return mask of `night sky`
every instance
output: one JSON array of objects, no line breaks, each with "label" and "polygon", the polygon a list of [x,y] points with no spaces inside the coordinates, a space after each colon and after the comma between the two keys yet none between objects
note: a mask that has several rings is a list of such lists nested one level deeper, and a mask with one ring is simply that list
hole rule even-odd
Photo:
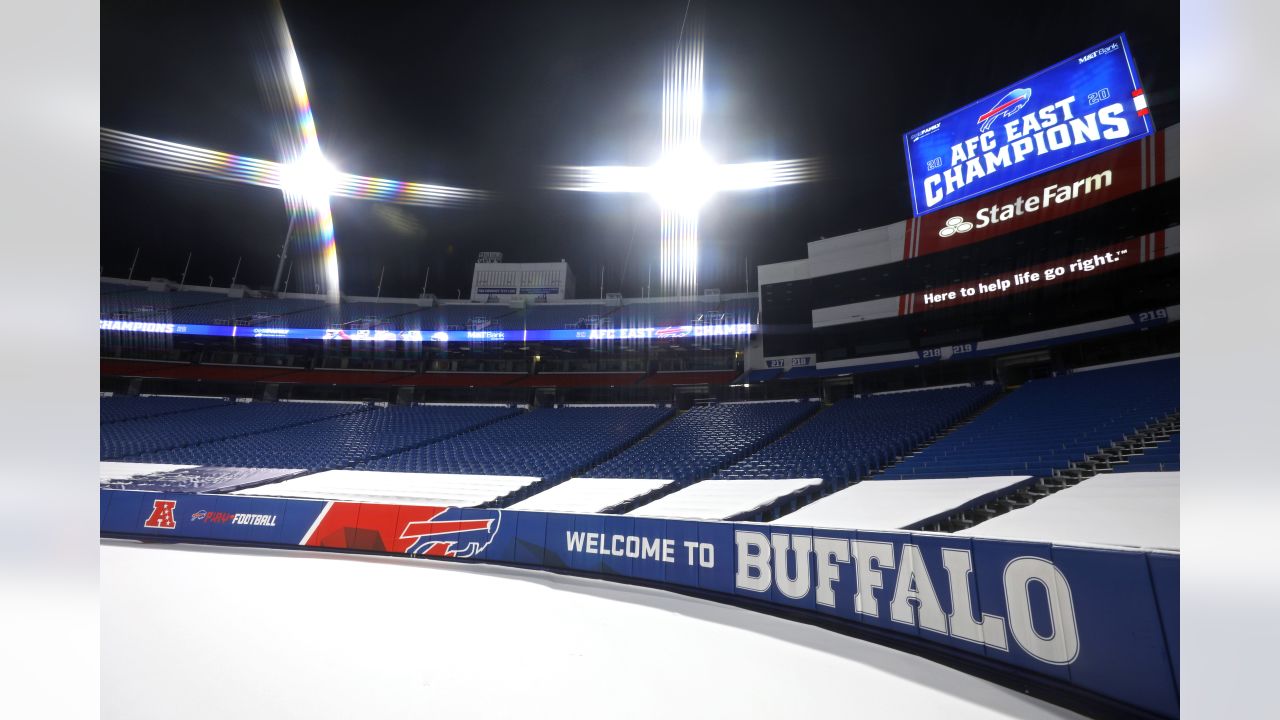
[{"label": "night sky", "polygon": [[[500,250],[508,261],[569,260],[581,298],[598,296],[601,266],[605,267],[605,291],[639,296],[649,265],[657,265],[658,211],[651,197],[547,191],[550,165],[651,164],[659,153],[662,61],[679,36],[687,2],[417,2],[285,2],[283,6],[304,72],[325,156],[345,172],[490,190],[496,197],[484,204],[458,209],[419,208],[337,198],[332,201],[344,294],[373,295],[384,266],[383,296],[417,296],[429,265],[429,291],[443,298],[467,297],[472,266],[479,251]],[[910,215],[901,134],[1121,31],[1128,33],[1157,127],[1178,122],[1178,5],[1165,2],[978,3],[772,2],[693,0],[690,12],[706,29],[703,144],[720,163],[816,156],[824,165],[819,183],[717,196],[702,214],[700,287],[745,290],[744,261],[755,284],[755,265],[802,258],[809,241],[894,222]],[[244,155],[277,160],[273,118],[259,81],[260,64],[271,52],[271,7],[267,2],[111,0],[102,9],[101,126]],[[288,219],[278,190],[207,181],[146,167],[102,167],[102,274],[123,277],[140,247],[134,278],[179,277],[190,251],[189,284],[227,286],[238,257],[244,258],[237,281],[254,288],[270,286]]]}]

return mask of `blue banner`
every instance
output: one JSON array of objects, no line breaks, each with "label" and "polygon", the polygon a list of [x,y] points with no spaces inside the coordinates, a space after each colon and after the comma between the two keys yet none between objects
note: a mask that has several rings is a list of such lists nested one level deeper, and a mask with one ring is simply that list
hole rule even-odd
[{"label": "blue banner", "polygon": [[903,136],[907,160],[914,215],[919,216],[995,190],[1147,136],[1154,131],[1137,70],[1124,34],[1120,34],[1027,78],[984,97],[951,114],[910,131]]},{"label": "blue banner", "polygon": [[646,581],[744,599],[910,637],[985,659],[1018,674],[1038,676],[1160,716],[1178,716],[1179,557],[1175,554],[960,537],[938,533],[839,530],[760,524],[462,508],[442,508],[239,496],[101,490],[100,522],[103,534],[341,549],[478,560]]}]

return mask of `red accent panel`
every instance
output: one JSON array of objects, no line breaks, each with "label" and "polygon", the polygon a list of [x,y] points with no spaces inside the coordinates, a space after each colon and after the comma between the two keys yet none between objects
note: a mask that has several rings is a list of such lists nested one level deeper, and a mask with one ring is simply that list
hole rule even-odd
[{"label": "red accent panel", "polygon": [[511,385],[518,387],[601,387],[634,385],[644,377],[644,373],[582,373],[580,374],[541,374],[523,377]]},{"label": "red accent panel", "polygon": [[734,371],[717,371],[715,372],[682,372],[658,373],[645,379],[640,385],[653,386],[695,384],[726,385],[732,382],[739,374]]},{"label": "red accent panel", "polygon": [[1155,135],[1156,170],[1155,175],[1158,182],[1163,182],[1167,179],[1166,172],[1166,135],[1162,132]]},{"label": "red accent panel", "polygon": [[305,544],[311,547],[352,548],[351,540],[355,537],[358,526],[360,503],[334,502],[323,516],[315,530]]},{"label": "red accent panel", "polygon": [[400,508],[396,505],[366,503],[358,506],[357,531],[348,538],[352,543],[348,547],[355,549],[378,551],[391,551],[395,543],[397,520]]},{"label": "red accent panel", "polygon": [[1138,96],[1143,94],[1143,91],[1144,92],[1142,88],[1138,88],[1138,89],[1133,90],[1131,94],[1132,97],[1138,97]]},{"label": "red accent panel", "polygon": [[297,372],[296,369],[230,365],[197,365],[178,363],[100,359],[100,373],[105,376],[140,377],[197,380],[216,380],[246,382],[255,381],[278,377]]},{"label": "red accent panel", "polygon": [[434,372],[403,376],[395,381],[395,385],[441,387],[493,387],[509,385],[525,376],[521,374],[499,373]]},{"label": "red accent panel", "polygon": [[283,377],[273,379],[280,382],[313,384],[344,385],[399,384],[412,375],[410,372],[386,371],[339,370],[297,370]]}]

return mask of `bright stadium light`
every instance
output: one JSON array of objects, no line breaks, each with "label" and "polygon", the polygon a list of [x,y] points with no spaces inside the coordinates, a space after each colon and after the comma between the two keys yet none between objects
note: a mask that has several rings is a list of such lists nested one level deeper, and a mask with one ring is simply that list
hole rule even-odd
[{"label": "bright stadium light", "polygon": [[283,192],[296,195],[311,203],[317,203],[328,200],[338,186],[341,175],[317,148],[290,164],[280,166],[280,187]]},{"label": "bright stadium light", "polygon": [[279,258],[275,286],[278,291],[291,239],[310,245],[319,260],[312,279],[332,303],[340,300],[337,252],[330,202],[332,196],[432,207],[452,207],[482,200],[489,196],[483,191],[341,173],[322,154],[302,70],[283,13],[276,5],[278,60],[266,74],[273,79],[275,87],[270,88],[275,103],[290,116],[288,131],[279,135],[281,162],[248,157],[161,140],[101,127],[101,159],[103,163],[133,164],[198,175],[207,178],[281,189],[290,218],[290,225]]},{"label": "bright stadium light", "polygon": [[[281,163],[165,141],[106,128],[100,128],[101,158],[104,163],[139,165],[198,175],[209,179],[243,183],[284,190],[282,175],[287,172]],[[354,175],[348,173],[334,172],[331,196],[425,207],[453,207],[486,199],[489,194],[485,191]]]},{"label": "bright stadium light", "polygon": [[662,157],[647,173],[651,184],[649,191],[663,209],[685,212],[698,212],[716,191],[718,168],[703,148],[696,144],[689,144],[674,149]]},{"label": "bright stadium light", "polygon": [[662,153],[652,166],[563,166],[556,169],[556,189],[590,192],[645,193],[655,198],[661,212],[660,265],[662,285],[668,294],[687,295],[697,292],[698,225],[701,208],[719,192],[752,190],[813,181],[818,175],[816,161],[803,159],[727,164],[717,163],[700,144],[703,107],[703,43],[697,30],[671,56],[664,74],[662,112]]}]

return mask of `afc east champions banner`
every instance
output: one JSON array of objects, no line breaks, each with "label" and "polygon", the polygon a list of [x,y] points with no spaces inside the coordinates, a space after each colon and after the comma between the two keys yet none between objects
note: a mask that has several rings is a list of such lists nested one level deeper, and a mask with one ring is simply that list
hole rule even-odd
[{"label": "afc east champions banner", "polygon": [[[418,506],[188,493],[163,493],[103,489],[100,522],[102,535],[316,548],[502,563],[648,582],[764,604],[909,637],[1088,693],[1106,697],[1149,714],[1171,717],[1178,715],[1178,554],[1136,550],[1084,548],[901,531],[882,532],[823,529],[768,524]],[[856,711],[857,695],[850,695],[850,709]]]},{"label": "afc east champions banner", "polygon": [[914,214],[922,215],[978,196],[1083,159],[1152,134],[1153,128],[1137,70],[1124,34],[1109,39],[1021,81],[993,93],[957,111],[903,135]]}]

